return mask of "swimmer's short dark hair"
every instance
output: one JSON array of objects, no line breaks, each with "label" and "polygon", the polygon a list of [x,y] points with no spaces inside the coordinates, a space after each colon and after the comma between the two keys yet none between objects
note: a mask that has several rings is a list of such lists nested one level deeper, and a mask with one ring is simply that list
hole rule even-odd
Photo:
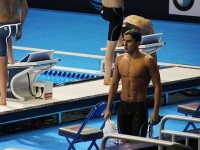
[{"label": "swimmer's short dark hair", "polygon": [[141,41],[142,36],[141,35],[140,31],[136,29],[132,29],[127,31],[123,34],[126,35],[130,35],[132,38],[133,39],[136,41]]}]

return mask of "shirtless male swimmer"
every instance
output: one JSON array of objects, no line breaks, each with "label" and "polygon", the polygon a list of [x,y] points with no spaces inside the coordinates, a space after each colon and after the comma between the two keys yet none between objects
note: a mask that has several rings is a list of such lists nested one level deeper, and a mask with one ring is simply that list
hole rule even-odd
[{"label": "shirtless male swimmer", "polygon": [[[7,82],[8,76],[7,65],[8,59],[7,55],[8,51],[8,38],[10,38],[10,36],[15,36],[15,40],[19,40],[22,36],[22,31],[25,19],[26,19],[27,14],[28,10],[28,6],[26,0],[0,0],[0,80],[0,92],[1,94],[0,105],[6,105]],[[21,9],[20,13],[18,13],[18,9],[20,8]]]},{"label": "shirtless male swimmer", "polygon": [[153,57],[142,52],[138,48],[140,44],[141,40],[141,34],[139,30],[135,29],[131,29],[124,33],[124,37],[123,39],[124,45],[124,49],[125,53],[118,55],[115,61],[115,66],[112,80],[109,91],[107,108],[104,117],[107,121],[111,116],[111,110],[110,112],[111,105],[117,93],[118,86],[120,79],[122,84],[121,97],[120,103],[118,108],[117,121],[119,133],[124,134],[138,136],[146,137],[148,125],[148,110],[146,105],[147,95],[147,90],[151,80],[154,87],[154,107],[150,122],[154,123],[157,121],[159,113],[159,105],[162,91],[162,87],[160,79],[160,74],[156,62]]}]

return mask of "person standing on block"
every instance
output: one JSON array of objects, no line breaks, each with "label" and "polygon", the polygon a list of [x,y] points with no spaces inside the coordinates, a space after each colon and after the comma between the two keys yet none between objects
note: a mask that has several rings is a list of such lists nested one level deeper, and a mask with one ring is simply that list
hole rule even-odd
[{"label": "person standing on block", "polygon": [[109,26],[107,44],[106,48],[105,63],[105,68],[104,81],[104,85],[109,85],[111,82],[111,73],[113,61],[114,53],[114,51],[117,45],[121,32],[123,20],[123,0],[102,0],[102,4],[101,15],[103,19],[109,22]]},{"label": "person standing on block", "polygon": [[[8,40],[11,40],[11,36],[15,36],[15,40],[17,41],[18,40],[22,37],[22,31],[24,23],[25,20],[28,12],[28,8],[27,1],[25,0],[0,0],[0,80],[0,90],[1,96],[0,101],[0,105],[6,105],[7,82],[8,76],[7,64],[8,62],[8,47],[12,45],[8,45],[8,43],[12,43]],[[20,7],[20,12],[19,10]]]}]

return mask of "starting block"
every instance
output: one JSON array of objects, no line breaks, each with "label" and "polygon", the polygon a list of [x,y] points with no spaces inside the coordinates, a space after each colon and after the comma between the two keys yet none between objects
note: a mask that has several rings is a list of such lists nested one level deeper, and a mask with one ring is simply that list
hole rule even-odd
[{"label": "starting block", "polygon": [[[139,46],[139,49],[140,51],[145,53],[149,55],[153,53],[154,53],[162,48],[162,46],[163,46],[167,43],[165,42],[157,42],[159,43],[154,43],[142,45]],[[124,46],[120,46],[122,47],[116,47],[115,51],[114,52],[114,62],[117,56],[118,55],[124,53]],[[100,70],[101,72],[105,72],[105,61],[103,60],[101,60],[100,66]],[[106,51],[106,48],[102,48],[99,50],[103,51]],[[111,68],[114,68],[114,64],[113,67]]]},{"label": "starting block", "polygon": [[140,51],[141,51],[149,55],[153,53],[154,53],[162,48],[162,46],[163,46],[167,43],[165,42],[158,42],[160,43],[156,43],[141,45],[139,47]]},{"label": "starting block", "polygon": [[47,60],[35,62],[29,62],[17,63],[13,65],[8,65],[9,77],[9,83],[7,89],[7,96],[10,98],[16,98],[22,101],[25,101],[30,99],[37,98],[37,96],[40,94],[34,94],[34,91],[40,92],[37,90],[41,90],[39,91],[44,93],[42,95],[41,93],[41,98],[46,99],[47,99],[50,97],[52,97],[52,92],[53,84],[47,83],[42,83],[36,82],[37,76],[41,73],[54,66],[60,59],[58,58],[56,59]]}]

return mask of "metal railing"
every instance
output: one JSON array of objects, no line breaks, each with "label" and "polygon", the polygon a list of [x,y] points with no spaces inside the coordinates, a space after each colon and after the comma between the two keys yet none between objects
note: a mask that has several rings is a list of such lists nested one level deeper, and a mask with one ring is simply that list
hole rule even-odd
[{"label": "metal railing", "polygon": [[147,138],[143,137],[134,136],[122,134],[109,134],[105,136],[102,140],[100,149],[103,150],[107,149],[106,148],[106,141],[111,138],[123,140],[126,140],[134,142],[138,142],[150,144],[164,146],[166,147],[171,146],[175,144],[182,145],[180,144],[175,142],[167,141],[156,139]]},{"label": "metal railing", "polygon": [[[183,116],[171,115],[167,115],[163,117],[160,123],[160,133],[159,138],[160,140],[164,140],[164,135],[166,134],[171,135],[171,141],[175,143],[176,137],[181,137],[185,138],[185,144],[187,147],[189,143],[189,139],[197,139],[198,141],[198,150],[200,150],[200,133],[193,133],[185,132],[181,131],[183,132],[178,131],[166,130],[165,131],[164,126],[166,122],[166,121],[171,120],[176,120],[188,122],[200,123],[200,118],[189,117]],[[161,146],[159,146],[159,150],[161,150],[164,148]]]}]

